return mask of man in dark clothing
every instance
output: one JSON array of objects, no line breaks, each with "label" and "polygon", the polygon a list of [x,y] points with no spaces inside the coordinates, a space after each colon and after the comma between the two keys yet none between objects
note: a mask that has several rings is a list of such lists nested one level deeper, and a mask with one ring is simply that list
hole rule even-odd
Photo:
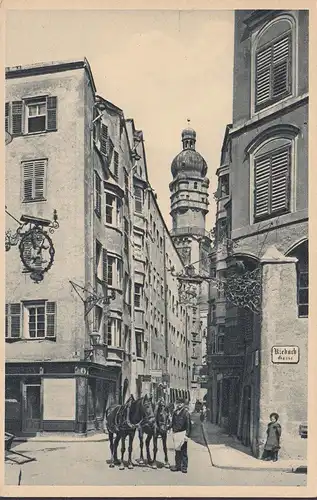
[{"label": "man in dark clothing", "polygon": [[191,421],[189,412],[188,407],[184,405],[184,400],[178,398],[176,408],[173,414],[172,421],[172,427],[174,444],[175,452],[175,466],[171,467],[171,471],[180,471],[187,474],[188,462],[188,457],[187,442],[190,435],[191,429]]}]

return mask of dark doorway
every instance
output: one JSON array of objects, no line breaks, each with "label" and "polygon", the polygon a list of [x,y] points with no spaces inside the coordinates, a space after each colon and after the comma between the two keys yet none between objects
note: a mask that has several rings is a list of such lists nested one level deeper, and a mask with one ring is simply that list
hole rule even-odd
[{"label": "dark doorway", "polygon": [[246,386],[244,387],[243,396],[243,407],[242,430],[242,443],[246,446],[250,446],[250,433],[251,411],[251,388],[250,386]]},{"label": "dark doorway", "polygon": [[35,433],[40,431],[41,415],[41,384],[23,384],[23,407],[22,428],[23,432],[30,434]]}]

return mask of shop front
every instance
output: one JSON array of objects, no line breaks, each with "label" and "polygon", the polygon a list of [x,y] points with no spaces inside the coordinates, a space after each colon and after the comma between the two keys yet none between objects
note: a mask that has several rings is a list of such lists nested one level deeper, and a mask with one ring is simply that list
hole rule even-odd
[{"label": "shop front", "polygon": [[20,435],[29,436],[45,432],[71,432],[82,434],[101,430],[105,409],[119,400],[119,368],[110,368],[87,362],[45,362],[33,363],[6,363],[5,399],[5,430]]}]

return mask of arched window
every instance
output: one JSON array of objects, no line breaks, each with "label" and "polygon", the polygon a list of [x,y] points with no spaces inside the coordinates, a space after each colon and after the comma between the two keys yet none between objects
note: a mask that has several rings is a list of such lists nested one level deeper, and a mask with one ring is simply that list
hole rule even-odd
[{"label": "arched window", "polygon": [[298,314],[299,317],[308,317],[309,301],[309,269],[308,246],[308,241],[306,240],[295,248],[289,255],[298,259],[297,266],[297,292]]},{"label": "arched window", "polygon": [[253,162],[251,175],[253,175],[254,183],[253,199],[254,203],[254,222],[277,216],[289,212],[291,207],[292,153],[293,142],[290,138],[275,137],[265,143],[257,149],[253,156]]},{"label": "arched window", "polygon": [[295,45],[294,34],[295,22],[292,17],[280,17],[271,22],[259,32],[254,41],[253,62],[254,94],[255,112],[256,112],[294,93],[294,75],[293,70],[295,67]]}]

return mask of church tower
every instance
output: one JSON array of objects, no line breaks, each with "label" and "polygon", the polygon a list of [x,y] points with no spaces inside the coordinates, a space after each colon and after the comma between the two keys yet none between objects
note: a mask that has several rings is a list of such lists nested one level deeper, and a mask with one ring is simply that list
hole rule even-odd
[{"label": "church tower", "polygon": [[[205,160],[196,150],[196,131],[189,127],[182,131],[181,137],[183,149],[172,161],[171,168],[173,179],[170,185],[171,214],[173,225],[171,233],[175,245],[185,265],[193,264],[196,274],[205,275],[209,273],[208,258],[210,251],[210,241],[205,226],[205,219],[208,212],[208,196],[209,181],[207,177],[207,165]],[[191,333],[192,347],[192,363],[194,368],[191,380],[191,388],[192,398],[201,399],[206,390],[202,390],[200,386],[200,374],[206,352],[207,320],[208,306],[208,284],[205,280],[201,285],[197,285],[197,304],[194,308],[194,322]]]}]

